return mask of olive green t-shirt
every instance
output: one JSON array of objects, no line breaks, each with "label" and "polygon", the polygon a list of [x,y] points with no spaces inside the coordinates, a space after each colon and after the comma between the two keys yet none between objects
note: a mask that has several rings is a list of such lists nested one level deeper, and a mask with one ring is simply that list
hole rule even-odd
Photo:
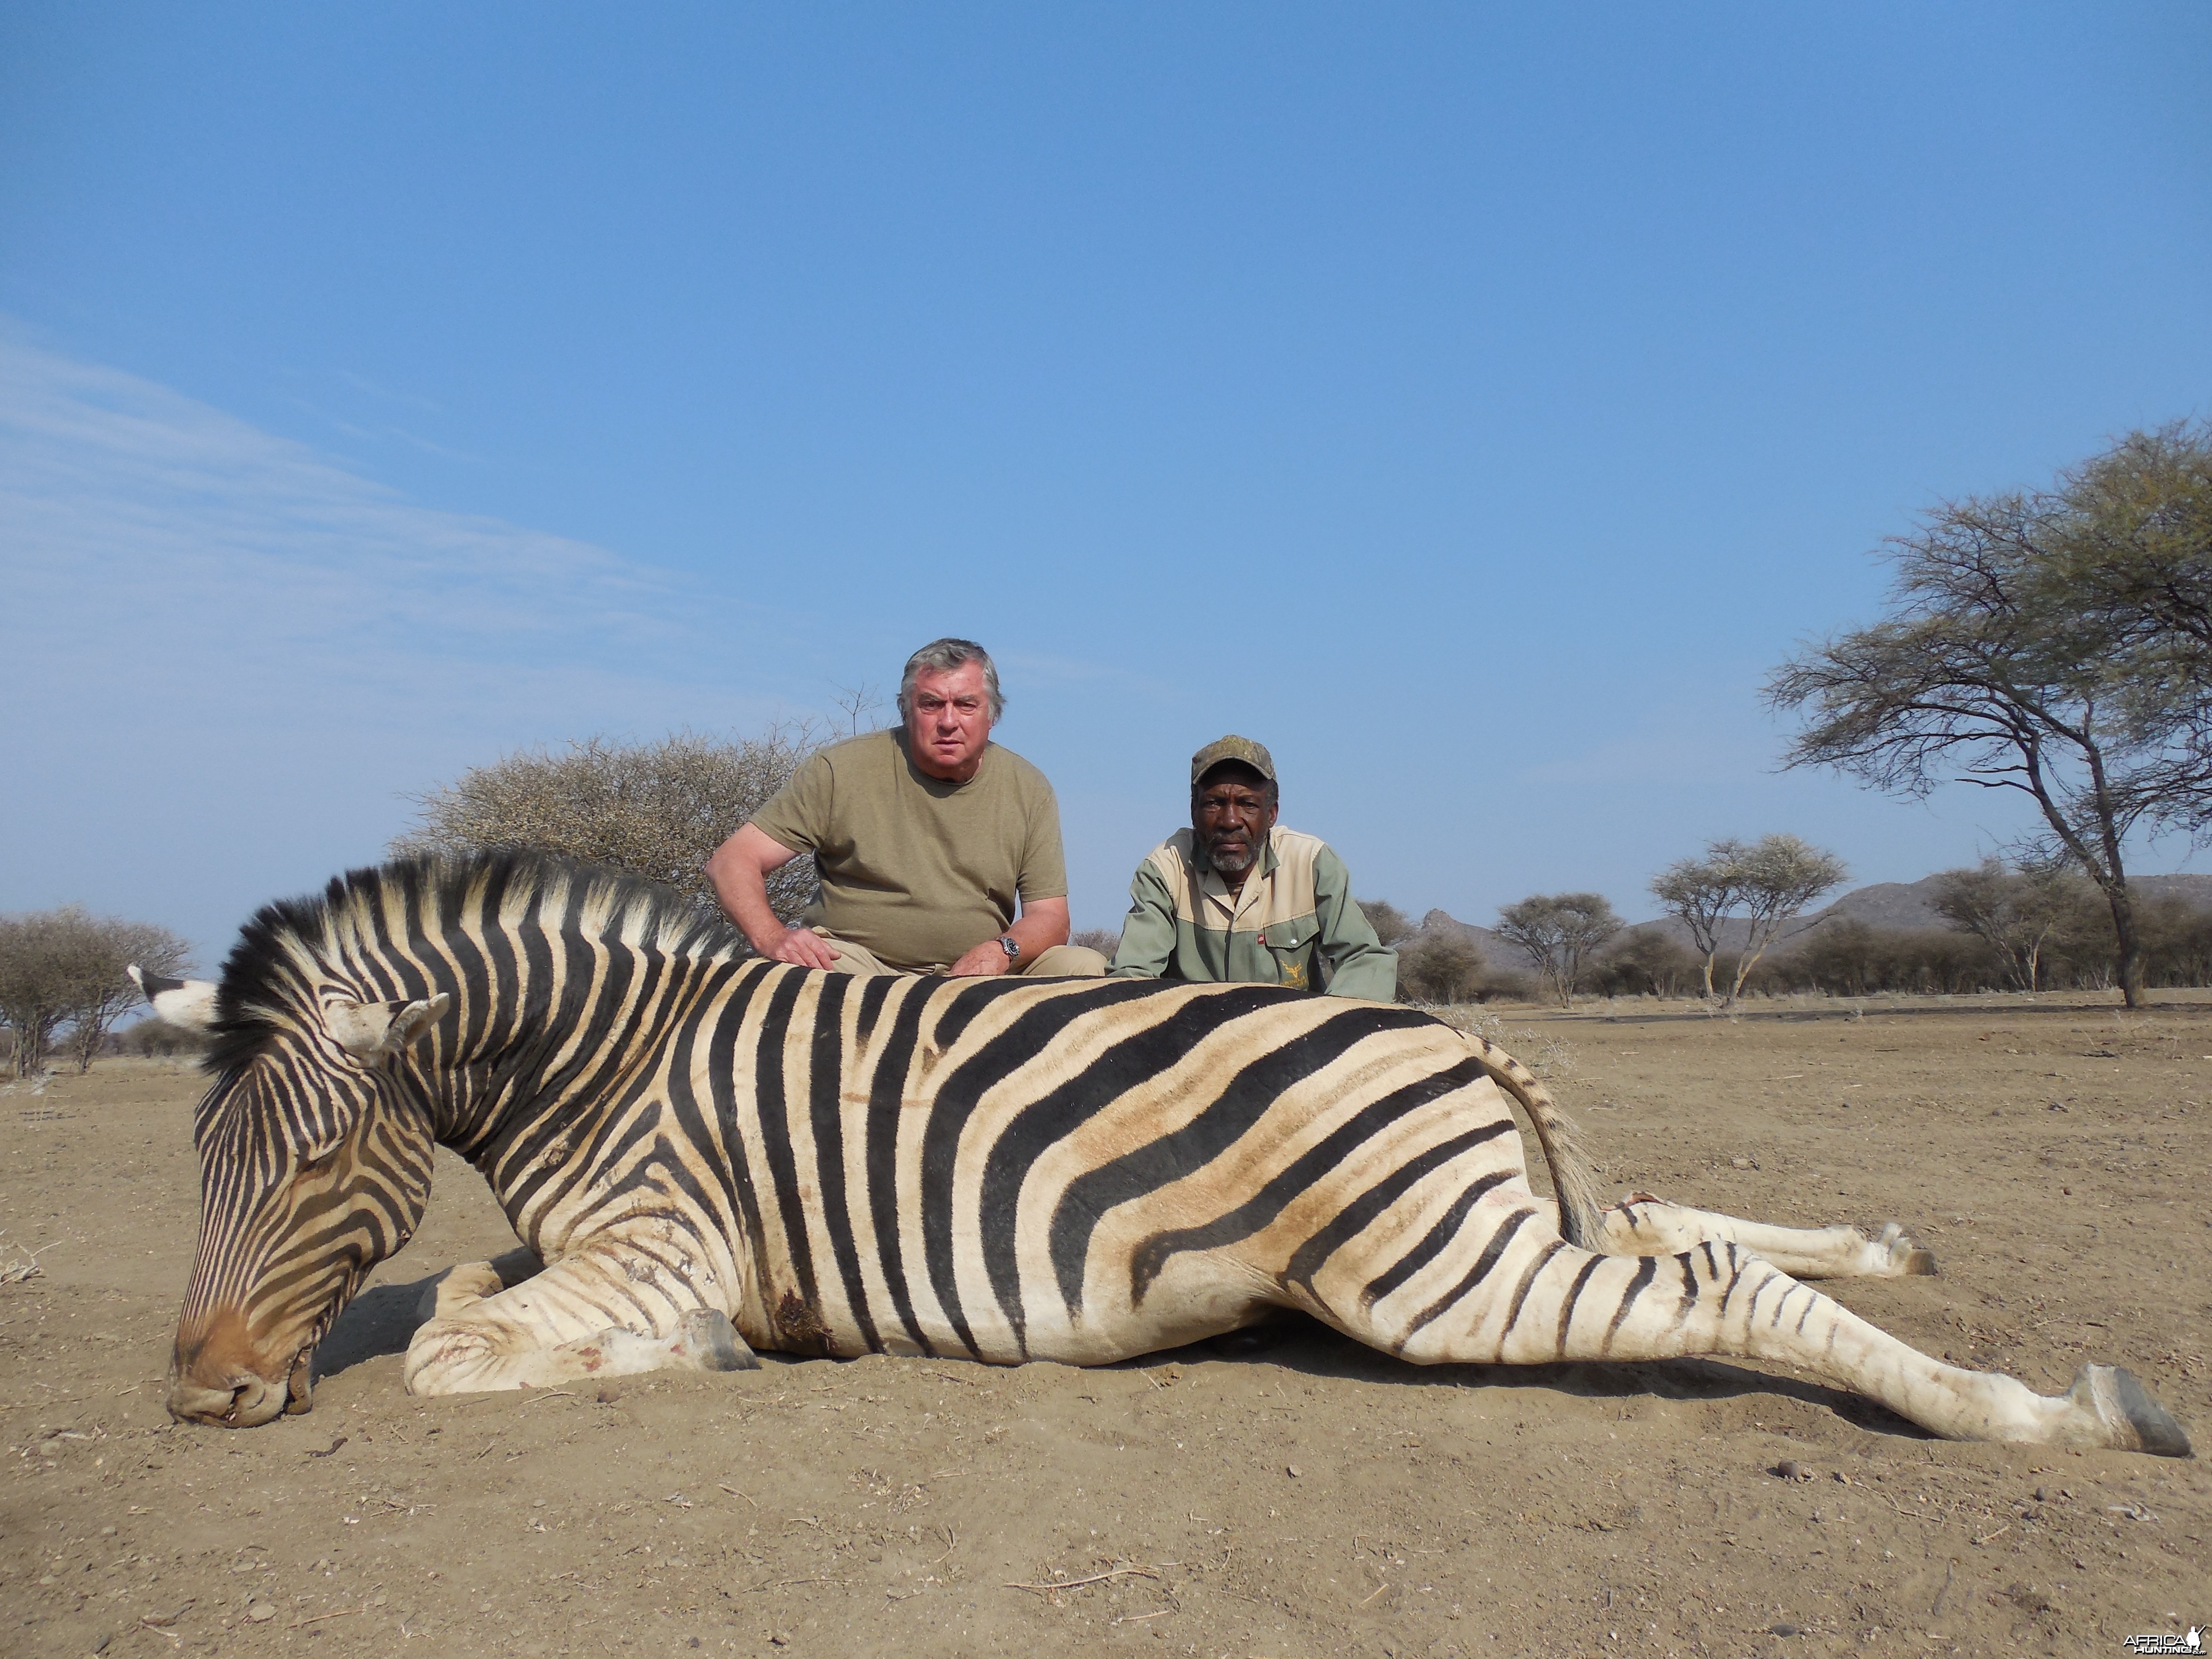
[{"label": "olive green t-shirt", "polygon": [[976,775],[963,785],[933,778],[911,763],[902,726],[855,738],[818,750],[749,822],[787,849],[813,854],[822,890],[801,920],[871,951],[890,967],[917,971],[949,965],[975,945],[1003,934],[1015,920],[1017,903],[1066,896],[1067,887],[1056,799],[1042,773],[1022,757],[994,744],[987,744]]}]

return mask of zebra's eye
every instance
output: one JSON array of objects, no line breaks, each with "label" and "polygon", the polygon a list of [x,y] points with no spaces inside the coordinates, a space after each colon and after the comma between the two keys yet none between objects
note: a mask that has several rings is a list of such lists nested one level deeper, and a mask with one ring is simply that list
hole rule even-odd
[{"label": "zebra's eye", "polygon": [[325,1174],[336,1162],[342,1149],[342,1142],[320,1149],[309,1149],[302,1158],[297,1178],[305,1179]]}]

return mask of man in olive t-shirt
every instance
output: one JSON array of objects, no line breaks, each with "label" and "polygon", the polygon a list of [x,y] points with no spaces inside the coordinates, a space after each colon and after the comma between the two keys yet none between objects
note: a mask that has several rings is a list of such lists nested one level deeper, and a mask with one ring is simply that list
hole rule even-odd
[{"label": "man in olive t-shirt", "polygon": [[[1068,945],[1066,883],[1055,796],[1042,773],[1018,755],[989,742],[989,730],[1003,705],[988,655],[971,641],[944,639],[922,648],[908,662],[898,701],[904,724],[821,750],[713,856],[708,870],[723,907],[762,953],[781,961],[849,972],[1100,975],[1106,965],[1099,953]],[[798,927],[785,928],[766,901],[766,874],[801,854],[813,856],[822,890]]]}]

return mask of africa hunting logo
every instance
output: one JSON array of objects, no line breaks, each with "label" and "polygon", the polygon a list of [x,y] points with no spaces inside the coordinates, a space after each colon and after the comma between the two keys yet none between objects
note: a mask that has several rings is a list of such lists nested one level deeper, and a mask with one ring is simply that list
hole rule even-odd
[{"label": "africa hunting logo", "polygon": [[2183,1634],[2164,1633],[2134,1634],[2125,1638],[2123,1645],[2133,1653],[2152,1655],[2203,1655],[2204,1651],[2203,1628],[2193,1625]]}]

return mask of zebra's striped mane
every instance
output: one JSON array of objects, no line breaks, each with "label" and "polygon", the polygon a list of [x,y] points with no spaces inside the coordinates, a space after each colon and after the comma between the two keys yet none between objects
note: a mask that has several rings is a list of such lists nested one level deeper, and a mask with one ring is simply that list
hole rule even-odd
[{"label": "zebra's striped mane", "polygon": [[[465,855],[427,854],[352,870],[331,880],[321,894],[271,902],[246,922],[224,963],[217,991],[215,1044],[203,1062],[204,1071],[219,1076],[250,1060],[281,1024],[300,1015],[306,987],[333,974],[343,981],[360,978],[356,964],[366,957],[395,963],[407,953],[407,938],[393,936],[392,922],[401,917],[411,936],[437,936],[467,916],[489,925],[527,925],[580,938],[619,939],[683,959],[727,959],[749,949],[739,932],[699,902],[665,885],[621,871],[520,849],[504,848]],[[363,987],[364,998],[409,994],[403,977],[397,991]]]}]

